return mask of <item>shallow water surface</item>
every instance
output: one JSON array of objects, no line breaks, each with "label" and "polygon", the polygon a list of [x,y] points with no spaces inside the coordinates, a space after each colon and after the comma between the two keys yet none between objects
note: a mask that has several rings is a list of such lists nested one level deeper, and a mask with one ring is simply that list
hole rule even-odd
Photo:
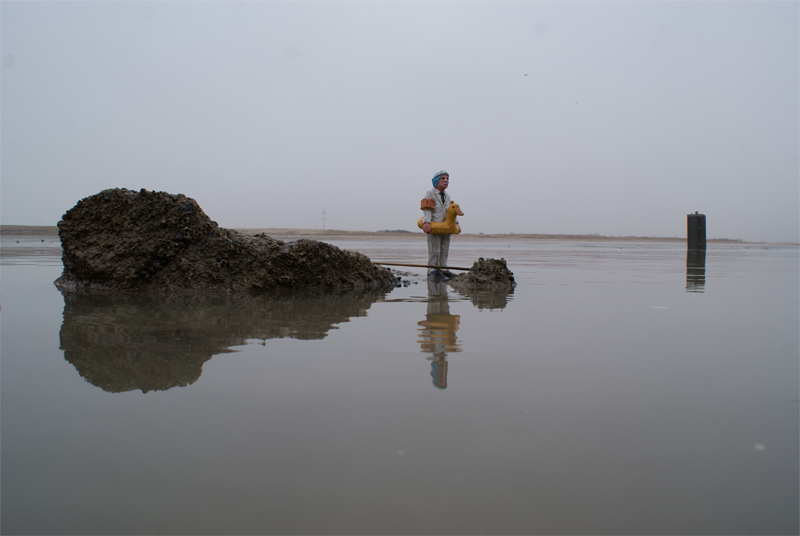
[{"label": "shallow water surface", "polygon": [[[450,264],[469,267],[478,257],[506,259],[519,284],[512,292],[459,294],[445,285],[428,284],[420,269],[408,268],[409,286],[359,294],[175,294],[163,297],[62,295],[52,284],[61,271],[57,244],[3,238],[1,275],[2,533],[39,534],[292,534],[536,534],[789,534],[798,532],[798,408],[799,256],[797,246],[711,245],[704,256],[690,255],[682,244],[586,242],[452,241]],[[363,252],[376,261],[423,263],[427,254],[422,241],[331,241],[334,245]]]}]

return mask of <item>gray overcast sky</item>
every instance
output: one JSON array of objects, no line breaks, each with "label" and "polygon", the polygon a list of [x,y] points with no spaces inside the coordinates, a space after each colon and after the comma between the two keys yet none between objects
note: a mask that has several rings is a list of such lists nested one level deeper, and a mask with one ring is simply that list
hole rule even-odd
[{"label": "gray overcast sky", "polygon": [[450,194],[466,213],[461,219],[465,233],[598,233],[606,235],[685,236],[687,212],[706,213],[709,238],[797,242],[800,238],[800,15],[798,2],[208,2],[22,2],[0,1],[2,66],[0,114],[2,224],[54,225],[80,199],[111,187],[158,190],[194,197],[208,215],[225,227],[321,228],[324,209],[327,228],[361,230],[416,229],[420,201],[438,170],[451,172]]}]

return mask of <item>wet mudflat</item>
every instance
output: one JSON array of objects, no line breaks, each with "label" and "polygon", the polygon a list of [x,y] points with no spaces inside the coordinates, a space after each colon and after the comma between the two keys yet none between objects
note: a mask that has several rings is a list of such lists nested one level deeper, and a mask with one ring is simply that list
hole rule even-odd
[{"label": "wet mudflat", "polygon": [[[710,244],[705,256],[688,255],[684,245],[651,243],[452,241],[450,264],[469,267],[478,257],[506,259],[519,285],[511,292],[457,292],[443,285],[428,285],[419,269],[408,268],[409,286],[361,294],[183,294],[163,298],[63,295],[51,283],[62,273],[57,249],[36,239],[3,239],[1,275],[2,533],[53,534],[240,534],[244,533],[453,534],[785,534],[798,532],[798,364],[800,255],[797,247]],[[423,241],[330,241],[338,247],[360,251],[376,261],[422,263],[426,254]]]}]

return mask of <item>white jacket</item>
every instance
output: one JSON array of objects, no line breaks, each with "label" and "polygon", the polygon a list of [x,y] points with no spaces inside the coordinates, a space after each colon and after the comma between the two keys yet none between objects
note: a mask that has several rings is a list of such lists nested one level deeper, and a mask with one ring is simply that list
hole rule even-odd
[{"label": "white jacket", "polygon": [[423,223],[440,222],[444,222],[446,218],[447,208],[450,204],[451,200],[449,195],[445,190],[444,195],[444,202],[442,199],[441,193],[438,189],[434,188],[426,193],[425,199],[433,199],[435,202],[435,207],[433,210],[429,209],[423,209]]}]

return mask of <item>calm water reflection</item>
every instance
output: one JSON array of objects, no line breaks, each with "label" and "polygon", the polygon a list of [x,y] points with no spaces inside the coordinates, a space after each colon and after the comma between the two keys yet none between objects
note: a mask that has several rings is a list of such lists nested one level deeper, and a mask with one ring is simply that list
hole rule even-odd
[{"label": "calm water reflection", "polygon": [[448,299],[448,285],[439,283],[428,282],[428,300],[426,318],[418,323],[421,328],[419,334],[420,345],[423,352],[430,353],[431,367],[431,376],[435,387],[444,390],[447,386],[448,354],[461,351],[457,338],[456,332],[459,328],[460,316],[451,314]]},{"label": "calm water reflection", "polygon": [[215,355],[230,352],[231,347],[247,344],[248,340],[256,339],[265,344],[266,340],[284,337],[303,340],[322,339],[339,324],[353,317],[363,317],[373,303],[384,298],[388,290],[354,294],[232,294],[228,295],[182,294],[148,296],[101,294],[97,295],[64,293],[64,318],[60,333],[60,346],[66,358],[88,382],[110,392],[164,390],[193,383],[200,378],[203,364]]},{"label": "calm water reflection", "polygon": [[513,289],[487,290],[467,289],[459,291],[454,291],[446,284],[427,281],[427,304],[425,320],[419,321],[419,341],[422,352],[430,354],[427,359],[431,361],[431,375],[434,387],[441,389],[447,388],[448,364],[447,358],[449,354],[463,351],[456,333],[460,326],[460,315],[450,313],[450,303],[454,300],[453,296],[461,296],[467,298],[480,310],[503,310],[513,296]]},{"label": "calm water reflection", "polygon": [[686,261],[686,292],[703,292],[705,285],[705,270],[706,250],[688,250]]},{"label": "calm water reflection", "polygon": [[[2,274],[0,407],[3,534],[797,534],[800,497],[800,255],[797,247],[711,244],[703,260],[687,254],[684,244],[453,240],[450,263],[460,267],[480,258],[505,258],[519,282],[513,293],[464,292],[429,284],[419,271],[406,276],[413,284],[386,292],[347,295],[247,295],[91,296],[61,295],[52,284],[61,271],[57,248],[44,242],[2,242]],[[422,236],[419,241],[337,242],[382,261],[425,262],[426,250]]]}]

